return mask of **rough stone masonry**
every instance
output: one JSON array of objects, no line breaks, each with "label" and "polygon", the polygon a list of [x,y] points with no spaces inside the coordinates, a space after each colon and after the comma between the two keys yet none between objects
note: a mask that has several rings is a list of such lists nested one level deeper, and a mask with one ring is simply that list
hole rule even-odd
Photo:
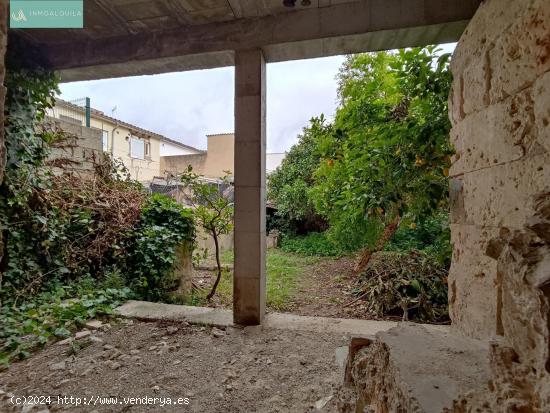
[{"label": "rough stone masonry", "polygon": [[[486,0],[481,5],[462,36],[453,56],[452,67],[454,78],[450,100],[451,140],[455,147],[450,186],[453,257],[449,280],[449,304],[452,321],[451,334],[433,333],[432,339],[425,335],[422,348],[431,350],[431,361],[408,363],[418,357],[410,347],[398,345],[419,336],[410,328],[395,329],[378,337],[358,353],[351,366],[352,404],[346,396],[341,411],[367,406],[377,412],[548,412],[550,404],[550,2],[546,0]],[[436,383],[428,387],[435,367],[444,365],[443,361],[468,353],[468,348],[475,349],[471,354],[482,355],[472,366],[471,374],[450,369],[445,374],[450,378],[472,377],[475,382],[445,387],[443,392],[435,391]],[[471,340],[468,345],[456,345],[462,340]],[[451,355],[437,358],[444,351]],[[472,362],[469,355],[463,362]],[[414,372],[415,380],[407,379]]]},{"label": "rough stone masonry", "polygon": [[453,331],[458,334],[489,340],[489,360],[491,372],[487,391],[481,389],[456,401],[455,410],[462,413],[480,407],[495,412],[545,412],[550,404],[550,3],[546,0],[487,0],[482,4],[463,35],[453,58],[452,69],[454,76],[453,91],[450,100],[450,116],[453,125],[451,139],[457,150],[452,169],[452,235],[454,246],[449,299]]}]

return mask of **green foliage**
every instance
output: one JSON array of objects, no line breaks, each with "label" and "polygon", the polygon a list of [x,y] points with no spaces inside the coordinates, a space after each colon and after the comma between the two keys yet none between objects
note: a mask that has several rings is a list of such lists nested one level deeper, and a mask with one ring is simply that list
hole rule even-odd
[{"label": "green foliage", "polygon": [[389,251],[397,251],[410,252],[416,250],[421,250],[431,255],[439,261],[445,268],[449,268],[452,252],[452,247],[450,243],[450,233],[448,212],[439,209],[435,214],[422,218],[416,223],[410,222],[407,219],[403,220],[399,229],[388,244],[385,249]]},{"label": "green foliage", "polygon": [[74,329],[83,325],[87,319],[112,315],[115,308],[128,298],[130,291],[127,287],[113,288],[110,284],[117,278],[116,274],[106,276],[106,282],[98,284],[97,280],[89,277],[84,278],[75,283],[67,285],[55,284],[49,286],[48,290],[19,305],[4,305],[0,312],[0,367],[5,366],[12,360],[18,358],[26,358],[32,350],[44,346],[48,341],[58,338],[68,337]]},{"label": "green foliage", "polygon": [[[4,364],[16,357],[26,357],[30,351],[55,338],[69,335],[71,329],[81,326],[88,318],[111,314],[113,309],[132,294],[126,285],[127,275],[140,297],[157,298],[163,294],[163,279],[172,268],[175,246],[184,241],[194,242],[193,214],[169,199],[153,195],[142,210],[145,194],[141,185],[131,180],[122,163],[107,156],[93,159],[95,170],[94,180],[84,180],[69,173],[53,175],[47,160],[51,147],[61,145],[71,137],[49,125],[45,117],[46,110],[53,106],[58,81],[53,75],[39,70],[35,72],[9,70],[7,74],[6,118],[5,122],[7,157],[6,173],[0,189],[0,221],[5,248],[1,263],[0,292],[0,364]],[[124,268],[125,278],[120,275]]]},{"label": "green foliage", "polygon": [[[275,311],[288,311],[292,310],[293,302],[293,297],[299,292],[298,288],[301,279],[308,276],[312,266],[322,258],[314,257],[307,257],[282,251],[274,248],[267,251],[266,262],[266,304],[269,309]],[[233,288],[233,275],[231,271],[223,270],[216,296],[216,304],[222,304],[228,307],[232,306]],[[226,264],[232,264],[234,259],[233,251],[227,251],[221,255],[221,261]],[[199,292],[195,295],[194,305],[204,305],[207,301],[205,295]]]},{"label": "green foliage", "polygon": [[379,252],[373,256],[366,270],[358,281],[358,286],[356,292],[363,300],[369,311],[378,317],[397,316],[411,320],[425,322],[442,322],[448,320],[447,278],[447,269],[430,255],[422,252],[401,253],[397,252]]},{"label": "green foliage", "polygon": [[[53,75],[42,71],[33,73],[26,71],[7,71],[5,82],[7,88],[5,122],[5,142],[7,153],[5,176],[0,189],[0,220],[3,232],[3,237],[7,242],[1,269],[4,274],[4,284],[13,284],[16,289],[29,282],[28,278],[31,274],[44,275],[43,264],[34,252],[42,248],[36,235],[46,219],[42,213],[38,213],[32,208],[37,202],[36,189],[47,190],[49,186],[49,175],[40,168],[49,153],[48,141],[53,139],[52,135],[40,128],[40,122],[44,119],[46,110],[52,107],[54,94],[57,90],[57,81]],[[6,286],[1,290],[5,294]]]},{"label": "green foliage", "polygon": [[184,242],[194,243],[195,233],[193,211],[182,206],[172,199],[164,195],[154,194],[145,202],[138,224],[126,242],[126,248],[127,254],[125,271],[129,285],[137,296],[142,299],[157,301],[167,299],[167,293],[175,289],[170,283],[174,281],[172,275],[176,257],[176,248]]},{"label": "green foliage", "polygon": [[413,221],[429,215],[447,203],[447,176],[452,150],[448,137],[450,126],[447,113],[447,101],[451,80],[447,55],[438,56],[435,47],[401,50],[396,53],[381,52],[350,56],[340,74],[339,94],[341,101],[331,133],[321,134],[318,140],[318,150],[323,160],[314,175],[315,185],[310,194],[317,210],[325,215],[331,226],[331,236],[348,249],[366,245],[373,246],[386,224],[397,216],[409,216]]},{"label": "green foliage", "polygon": [[[317,143],[320,137],[330,133],[332,126],[326,123],[325,119],[323,115],[316,118],[312,118],[309,125],[303,129],[303,133],[298,138],[298,143],[292,147],[280,166],[268,178],[268,199],[274,201],[277,206],[277,216],[282,217],[285,222],[305,220],[311,221],[318,220],[316,211],[308,192],[314,182],[313,173],[319,167],[320,158],[317,148]],[[283,226],[275,228],[287,233],[289,228]]]},{"label": "green foliage", "polygon": [[288,252],[306,256],[336,256],[342,256],[344,252],[339,245],[335,243],[328,237],[326,233],[320,233],[312,232],[305,236],[287,237],[283,237],[280,247],[284,252]]}]

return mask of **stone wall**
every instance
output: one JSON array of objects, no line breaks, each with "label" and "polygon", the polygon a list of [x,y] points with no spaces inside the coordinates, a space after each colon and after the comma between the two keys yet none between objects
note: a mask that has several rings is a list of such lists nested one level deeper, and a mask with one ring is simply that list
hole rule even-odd
[{"label": "stone wall", "polygon": [[497,412],[546,412],[550,403],[550,26],[550,3],[546,0],[486,0],[480,7],[461,39],[454,56],[452,66],[454,77],[450,114],[453,127],[451,137],[457,151],[451,172],[452,235],[454,246],[449,298],[453,332],[463,335],[490,340],[488,345],[490,373],[487,389],[482,388],[457,399],[454,406],[454,412],[486,411]]},{"label": "stone wall", "polygon": [[[93,160],[95,156],[96,160],[102,153],[102,130],[87,127],[58,119],[53,119],[49,118],[46,122],[50,124],[53,128],[59,129],[67,134],[68,139],[59,145],[61,147],[54,147],[49,157],[48,162],[54,165],[62,166],[64,170],[69,170],[82,176],[92,173],[94,170]],[[61,174],[62,168],[58,167],[53,170]]]},{"label": "stone wall", "polygon": [[200,175],[204,169],[205,161],[206,163],[207,154],[200,154],[196,155],[185,155],[163,156],[160,157],[160,172],[162,176],[166,172],[180,173],[186,171],[188,166],[191,165],[194,172]]},{"label": "stone wall", "polygon": [[454,80],[450,103],[450,114],[452,125],[451,139],[457,151],[451,171],[451,194],[453,259],[449,280],[449,303],[454,332],[477,338],[487,338],[503,333],[503,290],[509,286],[504,285],[496,260],[485,254],[490,241],[499,236],[501,230],[523,231],[535,214],[536,204],[534,199],[550,188],[550,3],[546,0],[486,0],[481,5],[459,42],[452,61]]}]

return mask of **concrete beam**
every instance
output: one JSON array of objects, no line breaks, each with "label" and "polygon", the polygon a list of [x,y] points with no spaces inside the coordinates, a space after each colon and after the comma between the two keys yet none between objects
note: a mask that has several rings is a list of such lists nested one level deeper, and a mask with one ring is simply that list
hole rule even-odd
[{"label": "concrete beam", "polygon": [[63,81],[69,81],[217,67],[234,64],[233,51],[239,50],[262,49],[267,62],[301,59],[332,55],[457,41],[466,25],[479,5],[480,0],[364,0],[359,2],[338,4],[327,7],[306,9],[274,15],[252,18],[242,18],[225,22],[186,27],[175,30],[51,44],[41,44],[41,48],[48,59],[50,68],[60,71]]},{"label": "concrete beam", "polygon": [[252,325],[261,324],[265,314],[266,286],[266,214],[266,189],[265,166],[266,140],[266,108],[265,104],[266,70],[264,57],[260,48],[246,51],[236,51],[235,56],[235,169],[234,181],[235,187],[234,272],[234,323],[244,325]]}]

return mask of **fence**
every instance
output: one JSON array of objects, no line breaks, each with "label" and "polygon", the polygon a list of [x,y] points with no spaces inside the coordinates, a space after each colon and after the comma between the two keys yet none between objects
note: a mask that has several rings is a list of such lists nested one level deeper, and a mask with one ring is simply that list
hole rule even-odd
[{"label": "fence", "polygon": [[67,102],[63,101],[58,101],[55,107],[47,111],[47,115],[54,118],[60,119],[64,121],[82,126],[90,127],[91,111],[90,98],[86,97]]},{"label": "fence", "polygon": [[[160,193],[171,197],[181,204],[188,206],[192,206],[191,195],[190,190],[183,184],[175,179],[160,177],[155,177],[150,184],[149,189],[149,193]],[[234,188],[233,184],[219,180],[201,177],[200,180],[213,186],[217,186],[219,195],[227,199],[231,202],[234,202]]]}]

